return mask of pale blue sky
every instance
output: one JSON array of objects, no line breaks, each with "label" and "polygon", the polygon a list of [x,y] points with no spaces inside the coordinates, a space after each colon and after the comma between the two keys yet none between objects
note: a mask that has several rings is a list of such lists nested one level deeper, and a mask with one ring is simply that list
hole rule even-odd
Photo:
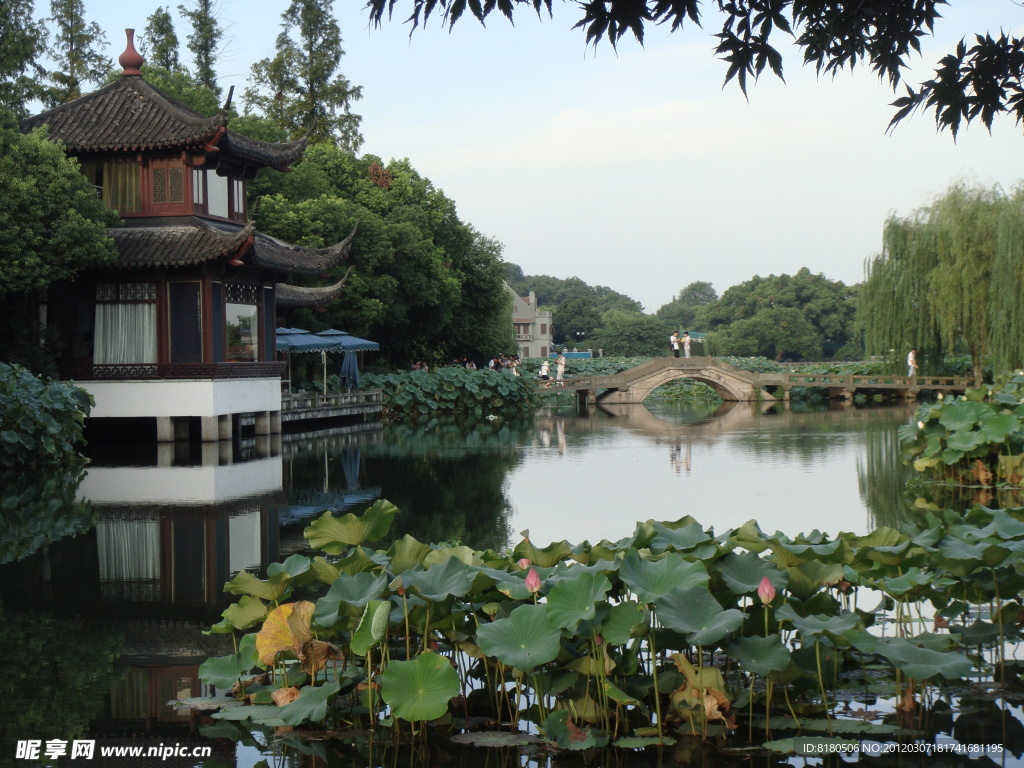
[{"label": "pale blue sky", "polygon": [[[769,75],[751,89],[749,104],[735,85],[721,86],[726,66],[712,57],[715,16],[709,5],[707,27],[669,35],[663,28],[651,29],[645,48],[625,38],[616,53],[608,45],[588,49],[575,23],[576,5],[556,2],[554,20],[521,13],[514,28],[498,17],[484,29],[467,17],[450,33],[435,21],[410,37],[403,21],[410,4],[401,0],[395,21],[371,30],[362,0],[343,0],[334,4],[346,51],[341,70],[365,91],[355,110],[363,116],[364,151],[387,159],[404,157],[456,202],[460,217],[506,245],[505,257],[528,273],[573,276],[627,293],[653,312],[691,281],[709,280],[719,292],[756,274],[791,273],[802,267],[851,284],[862,279],[864,259],[879,251],[882,225],[891,210],[905,216],[960,178],[1011,187],[1024,177],[1021,128],[1004,119],[991,134],[974,125],[954,143],[948,133],[937,134],[931,116],[920,114],[886,136],[894,94],[867,71],[819,81],[792,56],[785,85]],[[251,62],[271,54],[286,0],[222,0],[221,18],[231,40],[217,67],[224,85],[243,91]],[[929,77],[934,63],[966,34],[1024,27],[1024,10],[1012,0],[953,0],[909,78],[915,83]],[[87,14],[106,31],[114,59],[123,50],[125,26],[142,30],[158,1],[142,0],[129,6],[110,0],[86,0]],[[178,19],[181,42],[188,31]]]}]

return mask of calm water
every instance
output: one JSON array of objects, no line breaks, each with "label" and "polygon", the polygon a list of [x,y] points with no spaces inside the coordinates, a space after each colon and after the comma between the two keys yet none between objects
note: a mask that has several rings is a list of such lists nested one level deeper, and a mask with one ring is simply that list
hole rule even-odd
[{"label": "calm water", "polygon": [[[521,422],[488,422],[468,430],[453,426],[376,428],[209,447],[94,445],[85,479],[52,478],[44,490],[8,477],[5,492],[25,512],[0,531],[0,649],[7,660],[25,659],[8,682],[37,692],[28,707],[19,697],[4,697],[0,707],[0,765],[11,762],[14,739],[66,738],[83,733],[106,744],[207,743],[197,734],[197,716],[168,707],[167,701],[199,694],[198,666],[208,655],[231,652],[223,637],[200,634],[227,604],[222,586],[238,569],[259,569],[305,547],[302,528],[325,510],[357,512],[380,497],[401,508],[394,531],[428,541],[457,541],[476,548],[502,548],[516,543],[526,529],[535,543],[616,540],[632,533],[636,520],[673,520],[688,514],[720,533],[753,518],[767,531],[865,531],[898,517],[905,473],[896,456],[895,427],[911,418],[907,407],[764,413],[747,403],[712,411],[697,406],[625,407],[578,417],[573,411],[548,411]],[[257,752],[217,741],[221,763],[251,766]]]}]

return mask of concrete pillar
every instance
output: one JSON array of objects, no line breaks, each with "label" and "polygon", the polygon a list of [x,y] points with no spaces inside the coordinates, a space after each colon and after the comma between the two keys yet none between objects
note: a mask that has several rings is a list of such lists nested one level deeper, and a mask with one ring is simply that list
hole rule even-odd
[{"label": "concrete pillar", "polygon": [[220,443],[215,441],[203,441],[201,448],[201,460],[203,466],[217,466],[219,463],[219,447]]},{"label": "concrete pillar", "polygon": [[255,413],[255,435],[267,435],[271,433],[271,411],[261,411]]},{"label": "concrete pillar", "polygon": [[173,440],[159,443],[157,447],[157,467],[170,467],[174,465],[175,451]]},{"label": "concrete pillar", "polygon": [[271,434],[281,434],[282,430],[282,426],[281,411],[271,411]]},{"label": "concrete pillar", "polygon": [[218,438],[222,441],[231,441],[233,434],[233,421],[232,416],[230,414],[218,416]]},{"label": "concrete pillar", "polygon": [[175,441],[188,441],[190,438],[190,423],[188,417],[171,417],[174,425],[174,437]]},{"label": "concrete pillar", "polygon": [[175,428],[173,417],[156,417],[157,437],[157,442],[173,442],[175,439]]},{"label": "concrete pillar", "polygon": [[782,395],[782,400],[788,403],[791,399],[791,388],[783,388]]},{"label": "concrete pillar", "polygon": [[204,416],[199,418],[201,419],[201,438],[202,442],[217,442],[220,438],[219,418],[216,416]]}]

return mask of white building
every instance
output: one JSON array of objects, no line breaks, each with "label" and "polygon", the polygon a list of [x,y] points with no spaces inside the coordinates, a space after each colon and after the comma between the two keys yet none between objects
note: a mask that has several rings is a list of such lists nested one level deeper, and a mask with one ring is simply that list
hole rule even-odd
[{"label": "white building", "polygon": [[505,282],[505,288],[514,298],[512,312],[512,321],[519,350],[518,354],[523,359],[531,357],[547,357],[552,348],[552,312],[548,310],[540,310],[537,305],[536,294],[532,291],[525,297],[520,296]]}]

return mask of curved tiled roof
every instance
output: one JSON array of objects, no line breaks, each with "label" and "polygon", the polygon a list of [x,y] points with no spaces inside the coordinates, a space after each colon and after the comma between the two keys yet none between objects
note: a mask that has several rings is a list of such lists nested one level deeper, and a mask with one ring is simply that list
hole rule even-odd
[{"label": "curved tiled roof", "polygon": [[50,138],[63,142],[70,152],[76,153],[198,148],[208,144],[217,145],[224,158],[236,160],[242,164],[283,169],[301,158],[306,146],[306,138],[294,142],[275,143],[252,139],[227,128],[228,118],[224,110],[211,117],[204,117],[155,88],[138,75],[125,74],[113,83],[77,99],[21,121],[20,126],[23,132],[44,125],[48,125]]},{"label": "curved tiled roof", "polygon": [[48,124],[51,139],[62,141],[70,152],[132,151],[201,146],[215,137],[220,129],[226,127],[227,119],[223,112],[211,117],[203,117],[163,94],[138,75],[124,75],[110,85],[50,110],[21,121],[20,126],[25,131]]},{"label": "curved tiled roof", "polygon": [[343,278],[333,285],[320,287],[303,287],[280,283],[275,284],[275,298],[278,308],[309,308],[321,306],[337,298],[341,293],[351,271],[351,267]]},{"label": "curved tiled roof", "polygon": [[349,253],[358,227],[354,227],[346,238],[333,246],[317,249],[303,247],[290,244],[264,234],[257,233],[254,240],[252,263],[256,266],[263,268],[303,275],[322,275],[345,259]]},{"label": "curved tiled roof", "polygon": [[190,224],[178,224],[167,226],[137,226],[107,229],[108,234],[114,239],[119,256],[119,266],[126,268],[161,267],[181,267],[235,256],[244,250],[254,233],[253,225],[231,232],[223,231],[210,226],[197,219],[193,219]]}]

